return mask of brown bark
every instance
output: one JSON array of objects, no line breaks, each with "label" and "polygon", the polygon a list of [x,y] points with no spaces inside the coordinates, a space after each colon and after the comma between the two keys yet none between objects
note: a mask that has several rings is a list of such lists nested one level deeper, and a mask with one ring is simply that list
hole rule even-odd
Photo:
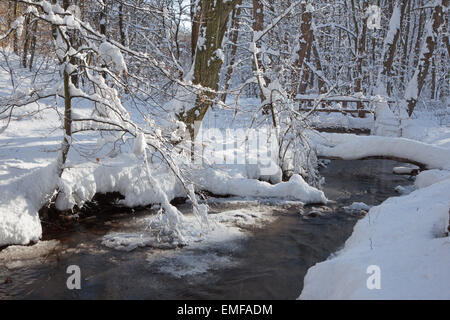
[{"label": "brown bark", "polygon": [[25,35],[23,48],[22,57],[22,65],[25,69],[27,67],[27,63],[28,51],[31,37],[29,27],[30,29],[30,16],[27,16],[25,20]]},{"label": "brown bark", "polygon": [[119,16],[118,14],[119,22],[118,20],[119,25],[120,41],[123,46],[126,46],[126,40],[124,28],[123,17],[123,5],[121,2],[119,5]]},{"label": "brown bark", "polygon": [[[303,63],[306,57],[310,55],[313,40],[312,19],[312,13],[306,10],[306,4],[303,2],[301,6],[302,10],[302,20],[300,28],[301,32],[299,38],[299,48],[297,52],[297,58],[294,63],[294,71],[291,98],[295,98],[297,95],[299,89],[299,85],[303,86],[299,92],[304,92],[306,88],[305,83],[306,83],[305,76],[308,72],[307,73],[307,68],[304,67]],[[303,78],[302,85],[299,84],[301,75],[303,74]]]},{"label": "brown bark", "polygon": [[[437,43],[437,39],[439,32],[439,30],[444,23],[443,6],[446,7],[448,6],[448,0],[444,0],[437,2],[433,10],[432,21],[431,20],[432,28],[432,32],[427,34],[423,44],[418,63],[416,68],[415,77],[417,77],[417,97],[410,97],[406,100],[407,104],[408,112],[409,116],[411,116],[413,112],[422,89],[425,82],[426,77],[427,77],[432,58]],[[422,50],[426,48],[426,50]]]},{"label": "brown bark", "polygon": [[[264,5],[262,0],[253,0],[252,13],[253,11],[253,32],[264,31]],[[262,59],[263,59],[262,55],[259,52],[256,56],[256,60],[257,66],[254,65],[254,70],[259,70],[263,74],[264,80],[268,86],[270,80],[264,75],[265,71],[265,67]],[[264,93],[262,88],[260,88],[260,96],[261,102],[265,102],[267,98]],[[257,43],[257,48],[260,49],[261,47],[259,43]],[[267,112],[266,108],[263,112]]]},{"label": "brown bark", "polygon": [[36,21],[33,26],[31,40],[31,53],[29,63],[29,68],[31,72],[33,66],[35,54],[36,48],[36,40],[37,42],[36,35],[39,21]]},{"label": "brown bark", "polygon": [[[18,40],[18,35],[16,31],[14,32],[13,43],[13,49],[14,53],[18,55],[19,53]],[[19,7],[19,4],[17,0],[14,0],[13,9],[13,15],[14,19],[13,21],[17,19]]]},{"label": "brown bark", "polygon": [[394,60],[395,54],[397,47],[398,41],[400,37],[401,32],[401,28],[407,3],[407,0],[397,0],[395,4],[395,8],[399,8],[400,12],[400,24],[394,35],[393,39],[391,43],[387,44],[387,48],[384,48],[383,65],[381,73],[381,79],[377,79],[380,81],[386,81],[388,86],[387,87],[387,94],[389,95],[391,90],[390,89],[390,84],[389,80],[392,75],[392,67]]},{"label": "brown bark", "polygon": [[206,33],[201,35],[205,42],[197,45],[194,64],[194,76],[193,83],[212,90],[203,90],[197,95],[194,108],[179,114],[179,118],[186,124],[191,136],[193,142],[196,132],[195,125],[199,125],[211,105],[216,95],[214,91],[218,91],[219,73],[223,62],[217,55],[216,51],[222,48],[222,43],[228,23],[228,19],[231,12],[240,0],[227,1],[221,0],[212,1],[204,0],[200,1],[202,15],[201,28]]},{"label": "brown bark", "polygon": [[[365,62],[366,47],[367,29],[367,22],[368,18],[366,15],[362,20],[362,25],[361,32],[358,37],[357,51],[357,76],[355,82],[355,92],[362,92],[362,82],[364,77],[363,66]],[[368,6],[368,2],[364,0],[363,7],[364,12]],[[363,104],[358,102],[357,107],[359,109],[363,109]],[[360,119],[365,117],[365,113],[360,113],[359,115]]]},{"label": "brown bark", "polygon": [[405,35],[403,48],[402,61],[403,70],[402,70],[400,78],[401,78],[401,83],[404,84],[405,80],[405,76],[407,76],[409,70],[408,65],[408,53],[409,37],[411,21],[410,9],[411,7],[411,0],[407,0],[407,7],[405,10],[405,14],[404,19],[406,19]]},{"label": "brown bark", "polygon": [[200,1],[202,0],[191,0],[191,54],[192,62],[194,62],[194,59],[196,51],[199,35],[200,28],[202,17],[202,11],[200,5]]},{"label": "brown bark", "polygon": [[232,76],[234,64],[236,59],[237,46],[237,42],[239,35],[239,18],[241,11],[241,7],[233,8],[232,17],[232,21],[231,28],[232,28],[230,36],[231,47],[230,54],[230,59],[225,78],[224,92],[220,100],[225,103],[227,96],[227,92],[230,86],[230,81]]}]

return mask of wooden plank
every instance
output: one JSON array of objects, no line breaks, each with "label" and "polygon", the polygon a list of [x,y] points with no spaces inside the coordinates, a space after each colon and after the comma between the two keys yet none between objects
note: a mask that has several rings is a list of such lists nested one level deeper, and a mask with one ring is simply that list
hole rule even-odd
[{"label": "wooden plank", "polygon": [[[373,114],[374,112],[370,110],[366,110],[362,109],[363,110],[353,109],[327,109],[317,108],[312,112],[317,112],[336,113],[344,113],[342,114],[351,113],[356,113]],[[312,108],[300,108],[299,111],[304,112],[309,112],[313,110]]]},{"label": "wooden plank", "polygon": [[[324,97],[320,99],[319,97],[311,97],[307,96],[301,97],[302,96],[299,97],[294,99],[294,101],[301,102],[318,101],[318,100],[331,102],[354,103],[362,103],[360,102],[366,103],[370,103],[374,101],[366,98],[362,99],[350,97],[344,97],[338,96],[332,97],[334,96],[328,97]],[[396,102],[397,101],[391,100],[386,101],[391,104]]]}]

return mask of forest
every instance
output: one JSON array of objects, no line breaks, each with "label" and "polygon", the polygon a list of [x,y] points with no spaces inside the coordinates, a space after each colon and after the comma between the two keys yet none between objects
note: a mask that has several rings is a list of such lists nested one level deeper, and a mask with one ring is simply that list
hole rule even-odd
[{"label": "forest", "polygon": [[[0,0],[0,299],[37,298],[132,299],[137,296],[156,299],[449,299],[450,257],[448,247],[450,203],[450,57],[448,0]],[[68,265],[75,265],[92,280],[75,286],[81,296],[57,285],[66,283]],[[118,253],[128,260],[125,268],[147,280],[145,286],[127,276],[113,261]],[[133,289],[103,288],[107,280],[131,281]],[[30,271],[33,282],[16,289],[11,283],[19,282]],[[213,290],[209,278],[216,279],[218,289]],[[231,283],[242,281],[239,291]],[[54,274],[46,291],[48,274]],[[84,284],[94,289],[83,292]]]}]

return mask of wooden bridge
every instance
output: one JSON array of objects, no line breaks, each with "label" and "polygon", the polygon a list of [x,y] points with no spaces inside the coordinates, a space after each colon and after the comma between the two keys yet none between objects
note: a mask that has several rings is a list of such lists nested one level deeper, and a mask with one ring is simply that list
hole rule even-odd
[{"label": "wooden bridge", "polygon": [[[333,113],[352,114],[356,114],[358,117],[363,118],[368,114],[374,114],[373,110],[371,110],[370,105],[374,100],[369,98],[363,98],[351,96],[327,96],[321,97],[317,95],[299,95],[293,100],[299,103],[299,111],[306,112],[320,112]],[[342,108],[331,108],[332,103],[340,103],[342,106]],[[392,104],[396,102],[393,100],[388,100],[387,103]],[[314,107],[317,103],[319,101],[319,105],[315,108]],[[351,108],[348,106],[351,105]]]}]

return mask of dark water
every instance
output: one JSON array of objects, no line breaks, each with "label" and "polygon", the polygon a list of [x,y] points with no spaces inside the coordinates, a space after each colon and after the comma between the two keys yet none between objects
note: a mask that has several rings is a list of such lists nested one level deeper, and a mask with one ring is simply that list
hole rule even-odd
[{"label": "dark water", "polygon": [[[98,221],[80,226],[77,230],[59,236],[65,251],[57,250],[39,261],[20,268],[10,269],[0,264],[0,299],[72,299],[76,298],[91,299],[296,299],[303,288],[303,279],[308,268],[326,258],[341,247],[350,235],[360,213],[347,213],[341,208],[354,202],[364,202],[370,205],[377,205],[388,197],[396,195],[394,186],[411,184],[407,177],[393,175],[392,170],[398,163],[387,160],[367,160],[363,161],[334,161],[320,171],[326,180],[324,191],[329,199],[337,202],[326,207],[315,206],[279,205],[262,206],[276,219],[263,227],[248,229],[249,237],[230,241],[224,244],[215,244],[165,251],[160,251],[150,248],[140,248],[128,253],[107,248],[100,244],[102,236],[113,231],[127,232],[140,231],[144,226],[139,223],[139,218],[149,213],[142,212],[134,216],[116,216],[108,222]],[[82,289],[70,291],[66,286],[66,268],[70,265],[79,265],[82,272]],[[218,203],[211,205],[212,213],[241,208],[260,210],[261,206],[254,204],[234,204]],[[188,271],[186,275],[164,272],[168,267],[182,272]],[[200,272],[189,272],[198,268]]]}]

